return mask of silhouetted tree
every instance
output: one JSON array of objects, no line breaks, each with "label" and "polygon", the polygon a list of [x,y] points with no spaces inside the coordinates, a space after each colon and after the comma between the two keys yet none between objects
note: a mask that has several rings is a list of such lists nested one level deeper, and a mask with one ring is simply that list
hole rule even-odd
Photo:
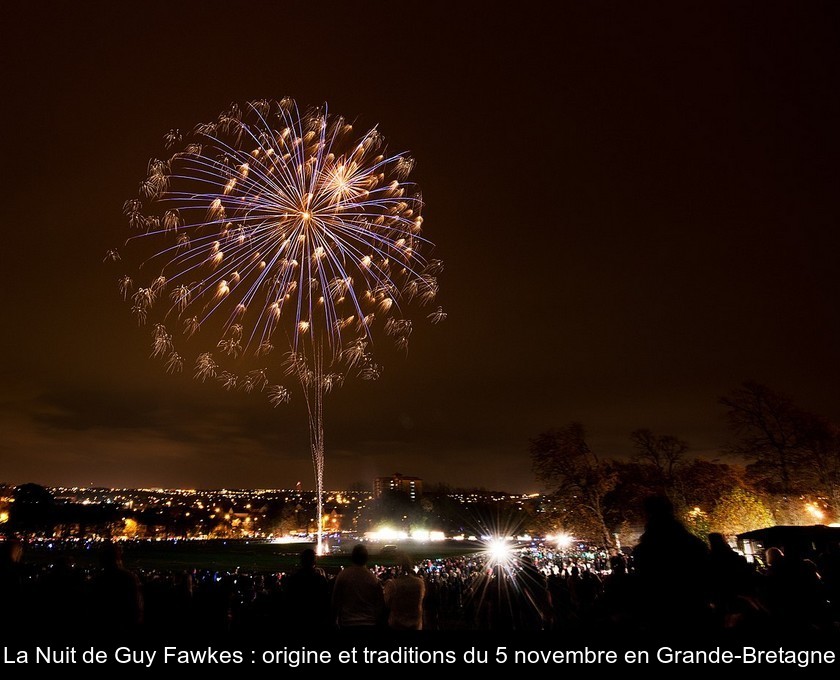
[{"label": "silhouetted tree", "polygon": [[[527,529],[526,533],[547,534],[567,534],[577,539],[600,538],[603,534],[603,525],[592,512],[580,512],[580,500],[573,492],[564,494],[554,494],[542,504],[539,512],[528,518],[528,525],[522,528]],[[607,512],[607,523],[610,527],[617,526],[618,522],[613,520],[620,517],[611,512]]]},{"label": "silhouetted tree", "polygon": [[657,471],[660,482],[659,492],[665,494],[674,502],[681,499],[674,498],[677,494],[676,484],[678,471],[684,460],[685,455],[689,447],[688,443],[671,435],[656,435],[649,429],[636,429],[630,436],[636,450],[636,460],[650,465]]},{"label": "silhouetted tree", "polygon": [[743,486],[744,468],[714,461],[695,459],[682,465],[678,479],[680,494],[687,509],[699,507],[705,511],[710,511],[720,497],[735,486]]},{"label": "silhouetted tree", "polygon": [[616,487],[617,477],[608,462],[600,460],[586,442],[584,427],[579,423],[572,423],[561,428],[550,430],[539,435],[530,441],[530,450],[534,471],[539,481],[554,489],[561,497],[574,499],[578,507],[591,516],[599,528],[604,544],[609,546],[613,543],[612,534],[606,523],[605,496]]},{"label": "silhouetted tree", "polygon": [[840,511],[840,428],[822,417],[802,412],[799,419],[799,428],[798,437],[803,454],[802,461],[810,483],[810,490],[824,495],[829,501],[836,516]]},{"label": "silhouetted tree", "polygon": [[298,514],[295,507],[292,503],[286,503],[277,515],[276,519],[272,524],[272,528],[273,532],[283,535],[287,535],[299,530],[298,521]]},{"label": "silhouetted tree", "polygon": [[803,450],[801,437],[802,431],[801,411],[795,407],[789,398],[755,382],[745,382],[742,386],[719,400],[727,409],[727,416],[731,427],[737,438],[729,450],[752,460],[768,471],[768,477],[778,480],[778,491],[787,496],[796,491]]},{"label": "silhouetted tree", "polygon": [[624,534],[631,528],[640,529],[644,523],[644,515],[642,509],[642,504],[645,498],[663,492],[662,476],[657,468],[647,462],[627,461],[612,461],[610,465],[612,471],[616,477],[616,484],[607,496],[605,505],[607,509],[607,522],[609,526],[624,526]]}]

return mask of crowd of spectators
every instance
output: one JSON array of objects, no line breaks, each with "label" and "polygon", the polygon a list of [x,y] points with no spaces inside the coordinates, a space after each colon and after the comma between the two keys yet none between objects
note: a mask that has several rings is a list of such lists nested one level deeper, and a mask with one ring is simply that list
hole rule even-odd
[{"label": "crowd of spectators", "polygon": [[3,542],[0,563],[0,607],[5,630],[61,633],[81,629],[115,633],[147,629],[171,634],[263,631],[323,632],[335,629],[532,630],[677,630],[813,631],[835,629],[840,621],[840,556],[835,550],[819,555],[794,555],[770,547],[764,565],[749,564],[718,534],[711,534],[705,543],[688,532],[664,499],[649,499],[645,532],[632,553],[610,552],[548,551],[538,548],[511,551],[505,555],[477,553],[458,557],[414,562],[403,554],[394,566],[368,565],[368,551],[362,543],[354,547],[348,563],[336,573],[324,572],[311,548],[301,552],[299,569],[291,573],[138,570],[134,573],[123,566],[119,544],[104,544],[98,569],[77,569],[61,558],[48,567],[36,567],[23,560],[23,545],[14,539]]}]

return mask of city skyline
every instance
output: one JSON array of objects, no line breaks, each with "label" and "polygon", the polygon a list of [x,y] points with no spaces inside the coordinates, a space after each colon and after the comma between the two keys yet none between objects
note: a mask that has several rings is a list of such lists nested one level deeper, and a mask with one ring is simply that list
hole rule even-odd
[{"label": "city skyline", "polygon": [[235,17],[244,34],[262,24],[287,27],[276,37],[252,40],[241,54],[213,42],[231,35],[224,4],[185,2],[164,10],[148,6],[13,7],[0,46],[3,62],[6,227],[0,300],[6,318],[0,346],[0,481],[61,486],[240,488],[314,487],[301,394],[279,410],[257,397],[193,382],[191,368],[174,377],[149,358],[150,329],[138,329],[120,301],[113,272],[101,259],[126,233],[122,209],[169,130],[211,118],[232,102],[292,96],[303,105],[328,105],[366,129],[378,125],[394,150],[407,149],[418,162],[412,175],[423,188],[426,225],[444,262],[440,301],[450,315],[443,324],[414,333],[408,358],[385,347],[381,381],[351,382],[328,397],[325,487],[340,488],[399,471],[433,482],[527,493],[540,490],[530,467],[529,438],[572,421],[583,422],[598,453],[625,458],[632,452],[631,431],[644,427],[688,441],[691,455],[718,457],[731,437],[718,399],[751,378],[789,395],[801,407],[840,421],[837,292],[836,166],[839,48],[833,30],[839,9],[827,3],[763,6],[761,13],[719,2],[691,8],[561,5],[502,15],[467,5],[371,6],[369,16],[292,5]]}]

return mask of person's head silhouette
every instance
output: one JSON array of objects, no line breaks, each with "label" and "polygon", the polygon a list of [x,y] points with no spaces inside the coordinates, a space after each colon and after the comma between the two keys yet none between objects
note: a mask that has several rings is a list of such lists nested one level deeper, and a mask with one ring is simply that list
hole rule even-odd
[{"label": "person's head silhouette", "polygon": [[123,556],[121,547],[117,544],[112,542],[106,542],[102,547],[99,557],[100,563],[103,568],[107,570],[112,569],[118,569],[122,567],[123,563]]},{"label": "person's head silhouette", "polygon": [[644,498],[643,505],[643,509],[647,518],[649,523],[655,523],[662,522],[674,519],[674,508],[672,503],[667,497],[660,495],[655,495]]},{"label": "person's head silhouette", "polygon": [[300,554],[300,564],[302,568],[306,570],[310,570],[314,568],[316,561],[316,554],[314,550],[310,548],[305,548]]},{"label": "person's head silhouette", "polygon": [[365,566],[369,557],[367,548],[362,544],[358,544],[354,546],[351,555],[351,561],[354,565]]}]

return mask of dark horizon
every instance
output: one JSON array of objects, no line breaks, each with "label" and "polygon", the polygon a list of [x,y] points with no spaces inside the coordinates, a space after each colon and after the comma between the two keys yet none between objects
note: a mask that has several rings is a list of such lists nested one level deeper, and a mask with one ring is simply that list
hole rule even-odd
[{"label": "dark horizon", "polygon": [[326,488],[340,488],[398,471],[430,481],[519,492],[538,491],[528,452],[529,437],[575,420],[586,425],[592,447],[605,456],[628,457],[631,431],[642,427],[689,441],[691,456],[718,457],[730,437],[719,399],[746,380],[759,381],[835,422],[840,421],[840,333],[837,208],[840,41],[836,38],[840,8],[835,3],[707,3],[670,7],[613,3],[524,6],[501,14],[478,4],[367,4],[363,10],[254,3],[244,15],[218,2],[12,6],[3,30],[4,229],[0,387],[0,482],[119,487],[243,488],[314,487],[303,400],[273,410],[263,396],[232,393],[192,380],[191,365],[174,377],[149,357],[149,328],[139,330],[117,293],[113,272],[101,259],[130,233],[121,207],[136,191],[149,159],[163,153],[163,133],[211,119],[232,102],[289,96],[380,129],[393,150],[409,150],[418,163],[412,176],[423,189],[425,230],[445,264],[439,300],[450,316],[437,327],[418,323],[407,358],[380,349],[385,371],[379,382],[348,381],[326,404]]}]

